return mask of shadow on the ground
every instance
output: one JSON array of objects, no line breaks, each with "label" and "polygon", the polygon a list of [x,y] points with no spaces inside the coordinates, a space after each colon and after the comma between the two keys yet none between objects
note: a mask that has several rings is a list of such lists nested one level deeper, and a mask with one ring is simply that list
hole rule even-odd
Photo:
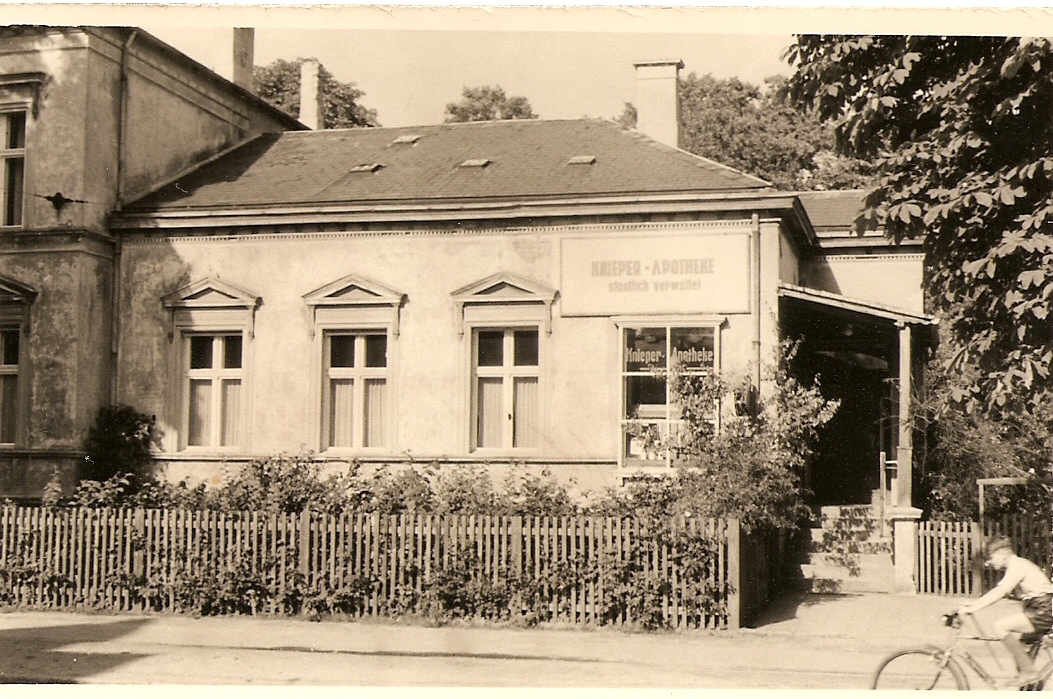
[{"label": "shadow on the ground", "polygon": [[821,605],[834,605],[852,599],[858,595],[842,594],[826,594],[795,591],[783,593],[769,603],[748,626],[752,628],[760,628],[790,621],[799,617],[799,612],[806,608]]},{"label": "shadow on the ground", "polygon": [[116,653],[64,650],[63,647],[75,644],[108,642],[133,632],[152,620],[143,618],[95,623],[74,623],[51,626],[36,626],[0,630],[0,683],[35,684],[39,683],[58,684],[76,683],[81,679],[93,676],[145,656],[126,652]]}]

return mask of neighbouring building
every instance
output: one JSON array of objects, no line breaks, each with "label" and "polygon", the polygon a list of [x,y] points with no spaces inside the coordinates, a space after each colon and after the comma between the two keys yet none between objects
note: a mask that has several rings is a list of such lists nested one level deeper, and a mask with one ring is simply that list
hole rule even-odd
[{"label": "neighbouring building", "polygon": [[750,375],[761,396],[767,390],[758,368],[771,362],[781,337],[801,337],[803,369],[821,373],[843,408],[824,432],[819,461],[807,478],[819,504],[869,503],[883,487],[888,505],[912,517],[910,403],[934,324],[922,311],[920,249],[850,232],[862,192],[794,193],[675,147],[677,60],[639,63],[641,133],[601,119],[536,120],[312,131],[146,34],[132,29],[7,29],[0,54],[7,132],[5,197],[22,202],[0,245],[4,363],[0,407],[0,495],[32,497],[57,465],[73,479],[80,441],[99,406],[121,402],[158,417],[159,464],[170,479],[212,480],[258,456],[307,449],[329,462],[477,464],[547,468],[593,491],[639,472],[663,473],[667,456],[650,448],[648,435],[675,433],[678,417],[660,370]]},{"label": "neighbouring building", "polygon": [[107,217],[167,180],[237,144],[264,133],[304,127],[296,121],[146,33],[132,28],[14,27],[0,27],[0,165],[0,217],[0,497],[37,497],[56,468],[71,484],[82,456],[81,443],[99,408],[117,399],[112,381],[116,351],[114,323],[120,316],[113,292],[121,245],[109,228]]}]

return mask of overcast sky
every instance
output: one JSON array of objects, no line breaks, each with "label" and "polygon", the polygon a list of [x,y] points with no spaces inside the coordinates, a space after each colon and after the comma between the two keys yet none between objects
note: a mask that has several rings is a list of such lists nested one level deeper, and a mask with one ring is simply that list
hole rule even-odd
[{"label": "overcast sky", "polygon": [[[626,101],[633,101],[635,86],[633,60],[683,59],[686,72],[709,73],[722,77],[736,76],[759,85],[765,77],[790,70],[779,58],[792,39],[790,34],[737,34],[569,31],[516,31],[500,29],[278,29],[262,27],[256,29],[255,64],[265,66],[277,58],[317,57],[340,81],[353,82],[366,93],[362,103],[376,110],[383,126],[403,126],[442,122],[446,103],[458,100],[464,86],[499,85],[510,95],[525,95],[541,118],[617,117]],[[145,25],[147,30],[220,73],[229,47],[228,28],[184,28],[163,25]]]},{"label": "overcast sky", "polygon": [[947,2],[985,6],[918,11],[918,0],[870,0],[871,6],[810,8],[789,6],[743,7],[748,0],[726,0],[720,8],[701,5],[647,6],[509,6],[502,0],[488,7],[392,4],[383,6],[313,5],[291,4],[263,7],[213,0],[207,5],[151,5],[152,0],[126,0],[127,4],[53,6],[0,3],[0,24],[115,24],[140,26],[213,69],[221,69],[229,53],[230,27],[243,26],[256,28],[256,65],[264,65],[278,58],[317,57],[340,81],[356,83],[365,93],[363,104],[376,110],[382,126],[401,126],[442,122],[446,103],[458,100],[464,86],[501,85],[509,95],[524,95],[542,118],[616,117],[635,92],[633,60],[682,59],[687,73],[735,76],[758,85],[769,75],[791,72],[780,57],[796,32],[897,33],[972,33],[1053,35],[1053,9],[1037,7],[991,7],[991,0],[951,0]]}]

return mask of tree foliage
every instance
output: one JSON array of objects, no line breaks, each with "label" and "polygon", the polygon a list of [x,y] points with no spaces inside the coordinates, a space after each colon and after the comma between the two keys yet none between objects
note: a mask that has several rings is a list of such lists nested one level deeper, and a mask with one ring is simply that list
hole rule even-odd
[{"label": "tree foliage", "polygon": [[481,86],[479,87],[464,87],[460,101],[448,103],[445,108],[445,123],[523,119],[537,119],[526,97],[518,96],[507,96],[502,87]]},{"label": "tree foliage", "polygon": [[797,68],[787,89],[793,100],[835,126],[841,153],[873,160],[880,174],[857,224],[860,228],[882,228],[895,240],[924,237],[927,297],[956,350],[949,360],[952,371],[972,379],[955,386],[949,397],[969,412],[980,410],[997,417],[1038,410],[1053,389],[1053,319],[1049,316],[1053,294],[1053,82],[1053,43],[1048,39],[948,36],[800,36],[785,57]]},{"label": "tree foliage", "polygon": [[[736,78],[718,79],[709,74],[701,76],[692,73],[679,81],[680,114],[680,148],[765,179],[784,189],[830,189],[859,187],[869,181],[868,167],[860,161],[835,155],[833,133],[814,116],[792,106],[785,97],[782,78],[769,78],[764,89]],[[627,109],[620,119],[627,117]]]},{"label": "tree foliage", "polygon": [[[336,80],[326,68],[319,65],[319,84],[323,101],[323,124],[325,129],[379,126],[376,111],[360,104],[364,93],[352,83],[344,83]],[[306,59],[299,58],[293,61],[279,59],[267,66],[254,66],[253,74],[256,93],[270,104],[294,117],[299,118],[301,66]]]}]

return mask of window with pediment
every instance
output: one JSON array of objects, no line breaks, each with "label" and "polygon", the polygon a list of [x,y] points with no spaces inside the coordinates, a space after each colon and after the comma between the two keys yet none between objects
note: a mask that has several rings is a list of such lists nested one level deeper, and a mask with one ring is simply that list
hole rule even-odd
[{"label": "window with pediment", "polygon": [[453,292],[453,298],[460,311],[460,333],[470,339],[469,379],[470,387],[469,447],[472,451],[520,453],[538,450],[541,446],[544,420],[543,399],[544,340],[551,332],[551,308],[557,296],[557,291],[541,284],[509,273],[499,273]]},{"label": "window with pediment", "polygon": [[399,320],[405,294],[354,274],[335,281],[304,296],[305,303],[312,309],[319,382],[317,432],[321,451],[391,452],[395,445],[394,362],[394,344],[399,334]]},{"label": "window with pediment", "polygon": [[251,374],[249,357],[259,296],[213,277],[193,283],[164,297],[163,302],[171,315],[176,391],[180,413],[174,423],[179,425],[179,444],[181,449],[198,450],[238,451],[248,448],[248,399]]}]

